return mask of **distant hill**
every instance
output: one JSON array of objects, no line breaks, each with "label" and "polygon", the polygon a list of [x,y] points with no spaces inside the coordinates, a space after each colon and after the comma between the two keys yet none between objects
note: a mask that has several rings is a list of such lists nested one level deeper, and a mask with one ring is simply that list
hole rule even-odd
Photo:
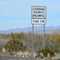
[{"label": "distant hill", "polygon": [[[25,28],[20,28],[12,29],[1,31],[0,30],[0,34],[8,34],[14,32],[12,33],[17,33],[22,32],[27,33],[32,32],[32,27],[29,27]],[[60,26],[49,26],[51,27],[46,27],[45,29],[45,33],[50,34],[55,33],[53,32],[58,33],[60,34]],[[41,26],[35,26],[34,29],[34,33],[37,33],[42,34],[43,32],[43,27]]]}]

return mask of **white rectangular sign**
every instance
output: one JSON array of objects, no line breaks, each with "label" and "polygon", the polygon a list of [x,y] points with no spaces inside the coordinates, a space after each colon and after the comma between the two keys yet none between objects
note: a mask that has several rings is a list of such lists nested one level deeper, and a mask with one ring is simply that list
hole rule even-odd
[{"label": "white rectangular sign", "polygon": [[47,11],[46,6],[32,6],[32,13],[31,11],[32,15],[32,24],[46,24],[46,9]]}]

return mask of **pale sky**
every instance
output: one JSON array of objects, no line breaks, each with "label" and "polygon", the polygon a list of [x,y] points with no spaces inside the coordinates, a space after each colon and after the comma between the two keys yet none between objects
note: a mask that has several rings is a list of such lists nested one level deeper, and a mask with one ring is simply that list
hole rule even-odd
[{"label": "pale sky", "polygon": [[46,18],[47,22],[46,26],[60,26],[60,0],[0,0],[0,32],[2,30],[6,30],[10,29],[19,28],[31,27],[31,6],[47,6],[47,20]]}]

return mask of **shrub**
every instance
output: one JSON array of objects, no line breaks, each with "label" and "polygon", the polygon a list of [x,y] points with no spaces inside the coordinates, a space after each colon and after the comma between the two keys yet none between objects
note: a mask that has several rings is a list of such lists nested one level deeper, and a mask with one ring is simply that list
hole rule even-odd
[{"label": "shrub", "polygon": [[43,56],[46,57],[47,57],[49,53],[51,57],[54,56],[54,51],[51,50],[47,48],[44,49],[39,51],[38,52],[37,58],[38,57],[42,56],[39,54],[42,53],[43,53]]}]

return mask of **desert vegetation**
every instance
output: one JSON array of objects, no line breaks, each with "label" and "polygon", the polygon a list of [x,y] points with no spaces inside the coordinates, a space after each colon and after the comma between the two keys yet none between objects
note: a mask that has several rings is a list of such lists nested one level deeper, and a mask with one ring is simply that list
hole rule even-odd
[{"label": "desert vegetation", "polygon": [[[20,32],[22,33],[18,33],[4,34],[0,34],[0,53],[3,53],[12,55],[16,55],[18,51],[19,52],[21,51],[24,52],[28,51],[30,54],[32,50],[32,33],[26,33]],[[55,54],[52,52],[60,52],[60,34],[54,33],[52,34],[45,34],[45,38],[46,42],[45,41],[46,47],[48,49],[42,50],[43,49],[42,47],[43,43],[43,34],[34,34],[34,50],[39,56],[38,52],[41,53],[39,52],[44,51],[42,52],[46,55],[45,53],[50,52],[52,53],[50,54]],[[4,49],[5,49],[5,50],[4,51]],[[48,52],[46,52],[46,51],[47,51]]]}]

